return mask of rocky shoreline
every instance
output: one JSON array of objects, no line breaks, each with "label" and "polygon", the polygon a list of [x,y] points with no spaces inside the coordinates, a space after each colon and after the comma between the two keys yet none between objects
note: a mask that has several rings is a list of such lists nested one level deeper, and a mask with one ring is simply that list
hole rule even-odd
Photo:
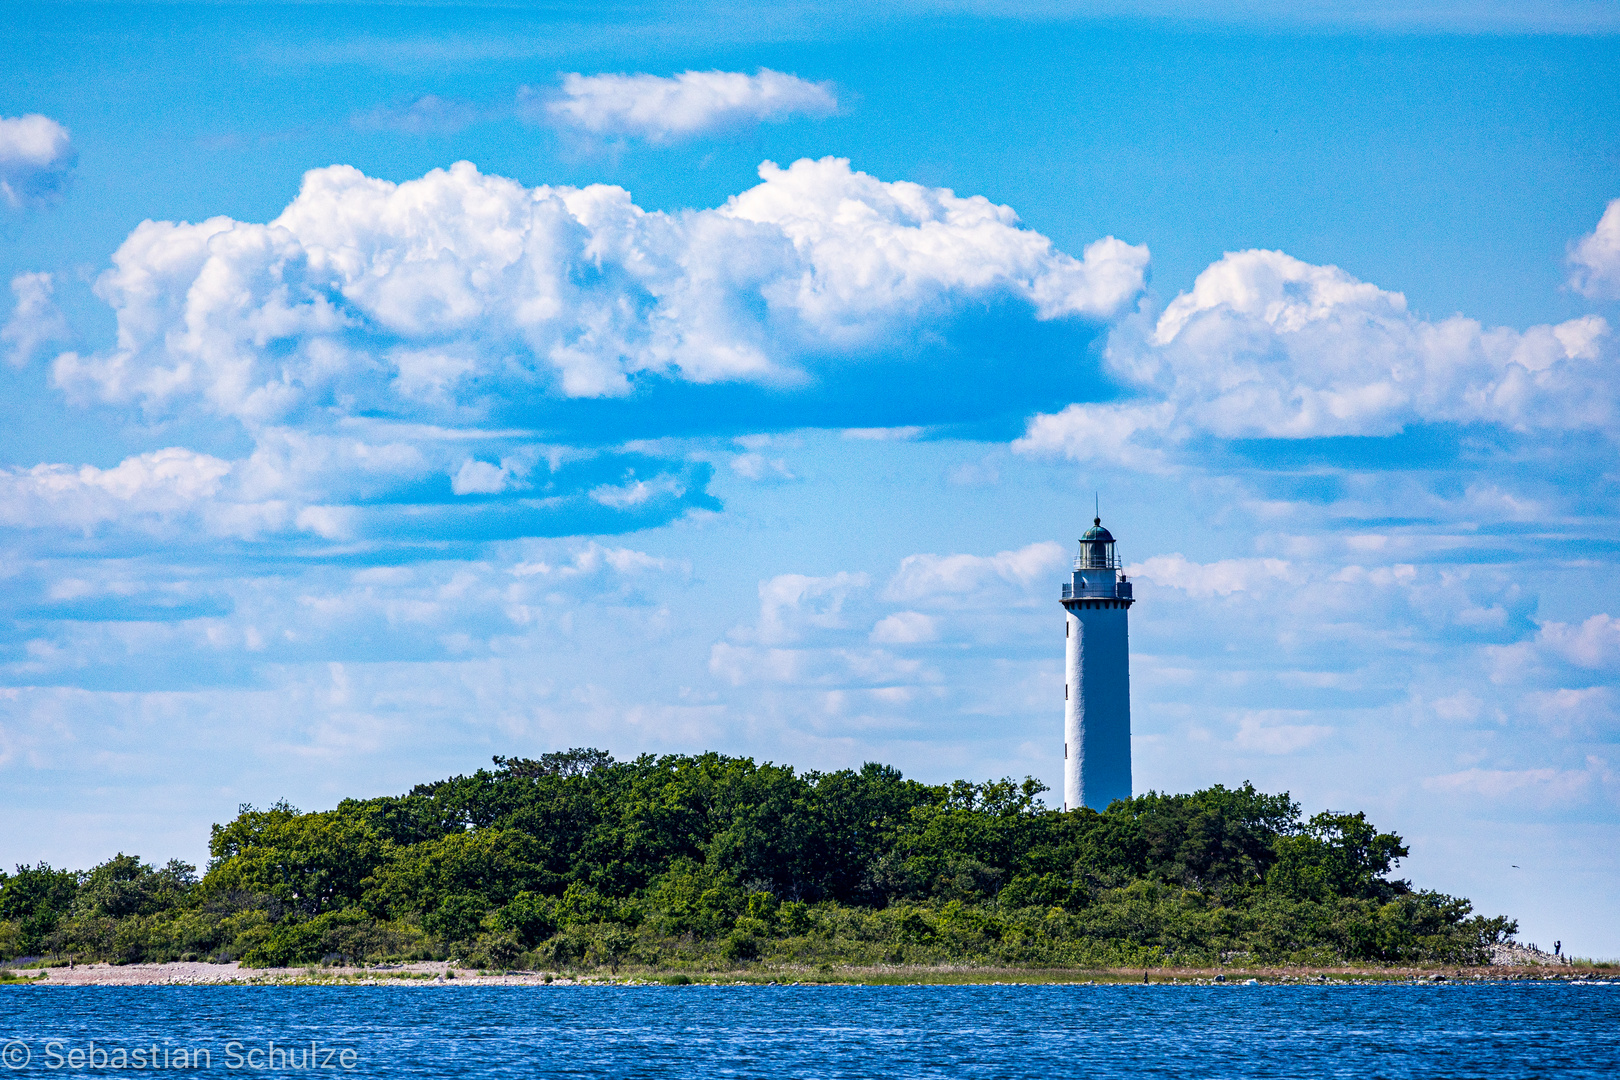
[{"label": "rocky shoreline", "polygon": [[1499,966],[1573,967],[1573,962],[1570,957],[1552,954],[1540,949],[1535,944],[1523,944],[1510,942],[1496,945],[1492,947],[1491,965]]},{"label": "rocky shoreline", "polygon": [[1368,966],[1295,967],[1252,965],[1220,968],[1082,969],[1030,969],[894,965],[826,969],[790,966],[676,973],[664,970],[564,974],[526,971],[483,972],[440,961],[392,965],[270,968],[247,968],[238,963],[181,962],[119,965],[102,963],[0,971],[11,978],[1,985],[92,986],[327,985],[429,987],[731,984],[735,985],[942,984],[1242,984],[1337,985],[1379,983],[1505,982],[1530,980],[1610,983],[1620,979],[1620,969],[1579,966],[1530,946],[1499,946],[1489,966],[1386,967]]}]

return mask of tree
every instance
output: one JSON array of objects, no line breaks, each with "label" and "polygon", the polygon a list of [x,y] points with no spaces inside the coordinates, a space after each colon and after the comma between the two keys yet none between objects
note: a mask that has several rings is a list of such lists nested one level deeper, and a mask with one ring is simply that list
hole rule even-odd
[{"label": "tree", "polygon": [[309,916],[349,906],[361,898],[364,880],[383,859],[387,843],[362,820],[334,812],[300,814],[282,811],[280,803],[266,814],[246,808],[237,821],[224,828],[216,826],[211,850],[216,851],[215,861],[202,883],[205,894],[216,895],[229,891],[265,894]]},{"label": "tree", "polygon": [[88,914],[116,918],[138,915],[149,915],[178,906],[197,883],[194,866],[173,859],[161,869],[142,862],[138,857],[119,854],[85,874],[76,899],[76,908]]},{"label": "tree", "polygon": [[7,876],[0,872],[0,919],[18,924],[18,948],[25,953],[35,953],[42,947],[45,937],[55,929],[59,921],[72,910],[77,898],[80,875],[65,869],[56,869],[42,861],[35,866],[17,865],[15,874]]},{"label": "tree", "polygon": [[1276,863],[1267,871],[1267,888],[1297,899],[1320,899],[1329,895],[1386,901],[1411,890],[1406,882],[1386,879],[1395,862],[1410,853],[1398,835],[1378,832],[1362,813],[1346,814],[1326,812],[1317,814],[1295,835],[1278,837],[1275,844]]}]

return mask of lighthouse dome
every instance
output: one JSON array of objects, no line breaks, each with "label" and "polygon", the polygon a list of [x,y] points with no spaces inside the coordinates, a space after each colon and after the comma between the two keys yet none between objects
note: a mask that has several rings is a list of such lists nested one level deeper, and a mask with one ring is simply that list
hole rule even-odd
[{"label": "lighthouse dome", "polygon": [[1102,526],[1099,517],[1094,519],[1093,527],[1087,530],[1081,539],[1079,544],[1080,552],[1075,564],[1075,570],[1115,570],[1118,566],[1115,555],[1115,542],[1111,533]]}]

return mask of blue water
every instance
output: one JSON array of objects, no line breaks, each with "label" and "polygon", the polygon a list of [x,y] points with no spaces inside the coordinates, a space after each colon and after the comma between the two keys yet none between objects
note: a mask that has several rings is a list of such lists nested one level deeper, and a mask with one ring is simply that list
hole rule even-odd
[{"label": "blue water", "polygon": [[[209,1050],[212,1074],[484,1077],[1041,1077],[1044,1080],[1159,1077],[1620,1077],[1620,985],[1311,986],[986,986],[986,987],[451,987],[0,988],[0,1040],[19,1040],[29,1057],[12,1076],[114,1075],[135,1072],[133,1049]],[[126,1067],[73,1068],[70,1051],[125,1051]],[[311,1040],[317,1045],[314,1063],[334,1069],[269,1068],[265,1055],[273,1042],[298,1067]],[[17,1066],[24,1051],[10,1045],[0,1064]]]}]

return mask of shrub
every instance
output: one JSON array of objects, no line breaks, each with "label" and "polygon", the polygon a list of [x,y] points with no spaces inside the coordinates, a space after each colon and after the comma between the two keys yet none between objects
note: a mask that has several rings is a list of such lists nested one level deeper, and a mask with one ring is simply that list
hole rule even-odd
[{"label": "shrub", "polygon": [[726,938],[721,949],[721,954],[725,959],[735,961],[750,961],[758,959],[760,952],[760,942],[754,934],[740,929],[731,932]]},{"label": "shrub", "polygon": [[345,943],[352,949],[354,940],[366,940],[367,932],[375,927],[375,922],[358,909],[322,913],[308,920],[288,919],[271,928],[241,954],[242,964],[252,967],[281,967],[319,962],[322,957],[335,954],[348,959],[358,959],[362,957],[344,951]]},{"label": "shrub", "polygon": [[423,917],[422,922],[425,929],[447,944],[470,941],[476,937],[487,908],[486,901],[480,895],[454,894],[439,900],[436,906]]}]

